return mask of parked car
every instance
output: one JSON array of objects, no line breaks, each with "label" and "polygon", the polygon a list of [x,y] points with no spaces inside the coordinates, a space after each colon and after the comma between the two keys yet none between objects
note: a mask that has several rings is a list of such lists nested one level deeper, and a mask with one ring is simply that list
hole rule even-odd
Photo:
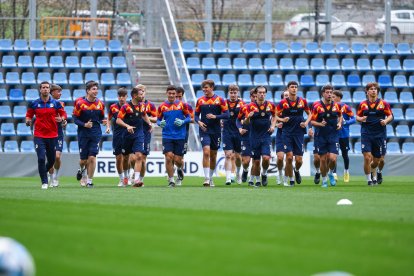
[{"label": "parked car", "polygon": [[[313,36],[315,33],[315,13],[301,13],[303,14],[298,14],[293,17],[287,22],[285,23],[284,32],[286,35],[306,37]],[[342,21],[335,16],[331,16],[331,34],[334,36],[354,36],[367,34],[361,24],[354,22]],[[318,33],[321,35],[324,35],[326,31],[326,25],[319,23],[319,29]],[[319,22],[326,22],[326,17],[324,13],[319,13]]]},{"label": "parked car", "polygon": [[[392,10],[390,19],[391,23],[391,33],[395,35],[404,34],[414,34],[414,10]],[[383,15],[377,19],[376,29],[378,33],[385,33],[385,15]]]}]

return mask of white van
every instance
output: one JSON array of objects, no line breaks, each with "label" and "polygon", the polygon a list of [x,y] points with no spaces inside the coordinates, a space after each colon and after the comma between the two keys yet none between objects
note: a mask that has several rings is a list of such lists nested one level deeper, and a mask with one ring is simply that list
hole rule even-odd
[{"label": "white van", "polygon": [[[391,13],[391,32],[393,35],[406,34],[414,34],[414,10],[392,10]],[[377,20],[376,29],[378,33],[384,33],[385,31],[385,15],[381,15],[383,16],[378,19]]]}]

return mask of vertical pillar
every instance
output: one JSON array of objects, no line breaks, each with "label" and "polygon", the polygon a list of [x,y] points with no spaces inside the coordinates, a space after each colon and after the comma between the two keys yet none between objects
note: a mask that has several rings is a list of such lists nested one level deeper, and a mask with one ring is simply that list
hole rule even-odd
[{"label": "vertical pillar", "polygon": [[332,24],[332,16],[331,18],[332,12],[332,0],[325,0],[325,7],[326,21],[325,38],[325,42],[331,42],[332,40],[331,34]]},{"label": "vertical pillar", "polygon": [[[90,0],[90,10],[91,18],[97,18],[97,0]],[[94,19],[91,23],[90,34],[91,32],[91,37],[96,37],[97,31],[97,23]]]},{"label": "vertical pillar", "polygon": [[37,0],[30,0],[29,5],[29,39],[31,40],[36,39],[36,24],[37,10],[36,8],[37,4]]},{"label": "vertical pillar", "polygon": [[212,40],[212,0],[205,0],[205,16],[206,20],[205,25],[205,41],[209,41],[211,44]]},{"label": "vertical pillar", "polygon": [[271,43],[272,43],[272,0],[266,0],[264,8],[265,8],[264,12],[265,16],[265,41]]},{"label": "vertical pillar", "polygon": [[391,16],[392,0],[386,0],[385,3],[385,26],[384,39],[384,43],[391,43]]}]

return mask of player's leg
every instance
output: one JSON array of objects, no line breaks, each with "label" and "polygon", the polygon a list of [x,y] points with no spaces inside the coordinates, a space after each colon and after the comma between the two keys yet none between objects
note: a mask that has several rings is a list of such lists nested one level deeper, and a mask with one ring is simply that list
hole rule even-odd
[{"label": "player's leg", "polygon": [[54,166],[54,172],[52,176],[52,183],[51,183],[53,187],[57,187],[59,186],[59,182],[58,178],[59,172],[61,165],[61,159],[63,148],[63,137],[58,137],[56,140],[56,154]]},{"label": "player's leg", "polygon": [[300,169],[303,163],[302,158],[304,150],[304,137],[302,136],[293,136],[292,139],[292,144],[293,148],[292,152],[295,157],[295,163],[294,170],[295,180],[297,184],[301,184],[302,179],[300,173]]},{"label": "player's leg", "polygon": [[92,188],[93,186],[93,177],[95,172],[96,166],[96,155],[98,154],[99,150],[99,143],[101,138],[99,135],[98,137],[94,137],[89,139],[87,149],[88,154],[87,161],[87,177],[88,175],[87,183],[87,187]]},{"label": "player's leg", "polygon": [[[146,168],[147,156],[144,152],[142,155],[142,160],[141,169],[140,173],[141,181],[144,182],[144,178],[146,173]],[[174,168],[174,165],[173,166]]]},{"label": "player's leg", "polygon": [[210,137],[210,158],[209,162],[210,172],[210,184],[209,182],[210,187],[214,187],[213,176],[214,173],[216,168],[217,152],[220,147],[221,138],[221,134],[219,133],[217,134],[211,134]]},{"label": "player's leg", "polygon": [[119,180],[118,187],[124,187],[124,179],[123,162],[123,155],[121,154],[117,154],[119,155],[115,155],[116,164],[117,174],[118,172]]},{"label": "player's leg", "polygon": [[241,143],[241,147],[242,153],[241,151],[242,160],[242,164],[243,170],[241,179],[242,183],[245,183],[247,181],[248,173],[249,165],[250,167],[251,151],[250,144],[248,140],[242,140]]},{"label": "player's leg", "polygon": [[46,147],[43,138],[34,137],[34,142],[38,160],[38,170],[42,185],[41,188],[43,189],[47,189],[48,187],[48,183],[46,165]]},{"label": "player's leg", "polygon": [[272,148],[270,139],[264,139],[261,143],[261,150],[262,164],[261,181],[263,186],[267,186],[268,182],[267,172],[270,164],[271,148]]},{"label": "player's leg", "polygon": [[328,171],[327,156],[329,154],[325,153],[319,152],[320,165],[320,169],[322,178],[322,187],[328,187],[328,179],[327,175]]},{"label": "player's leg", "polygon": [[364,172],[366,176],[367,183],[370,187],[373,183],[372,181],[371,170],[371,164],[373,160],[372,149],[373,147],[371,139],[369,137],[361,136],[361,148],[364,159]]},{"label": "player's leg", "polygon": [[130,170],[130,156],[131,155],[127,154],[126,155],[122,153],[122,167],[124,176],[124,180],[123,181],[124,185],[131,185],[132,183],[132,181],[130,179],[129,168]]},{"label": "player's leg", "polygon": [[235,152],[235,157],[236,175],[236,182],[237,184],[241,184],[242,182],[241,175],[241,171],[242,161],[241,152],[239,151],[240,152]]},{"label": "player's leg", "polygon": [[278,170],[278,176],[277,174],[276,179],[277,185],[278,185],[282,184],[283,180],[283,170],[285,153],[284,152],[284,147],[282,139],[278,139],[277,141],[276,139],[276,154],[277,160],[276,162]]},{"label": "player's leg", "polygon": [[80,185],[84,188],[87,184],[87,170],[88,152],[87,148],[89,139],[85,137],[80,137],[78,136],[79,149],[80,159],[79,164],[79,168],[76,175],[77,180],[80,181]]},{"label": "player's leg", "polygon": [[144,185],[141,179],[141,175],[140,175],[142,164],[142,156],[143,156],[142,152],[138,151],[135,151],[134,154],[134,175],[135,173],[134,181],[134,185],[131,187],[140,188],[138,187],[143,187]]},{"label": "player's leg", "polygon": [[317,184],[321,183],[320,182],[321,173],[320,166],[320,156],[317,152],[317,150],[314,150],[313,158],[313,162],[315,169],[314,183]]},{"label": "player's leg", "polygon": [[172,151],[167,151],[169,152],[164,152],[165,158],[165,164],[168,177],[168,185],[169,187],[173,187],[175,186],[174,173],[174,155]]},{"label": "player's leg", "polygon": [[377,184],[382,184],[383,181],[382,172],[383,169],[385,164],[386,146],[386,139],[384,139],[382,140],[381,153],[381,158],[380,158],[377,170]]},{"label": "player's leg", "polygon": [[47,138],[45,139],[46,151],[46,161],[47,159],[46,165],[46,169],[50,177],[50,181],[49,183],[50,187],[53,187],[53,183],[54,165],[56,158],[56,138]]},{"label": "player's leg", "polygon": [[203,156],[202,161],[204,176],[205,176],[203,184],[204,187],[210,186],[210,146],[211,140],[210,142],[210,137],[211,136],[206,133],[202,132],[200,132],[200,138],[202,146],[203,152]]},{"label": "player's leg", "polygon": [[[233,150],[224,150],[225,156],[225,164],[226,180],[225,184],[227,185],[231,185],[231,178],[232,164],[232,160],[233,154],[234,156]],[[227,147],[227,144],[226,145]]]},{"label": "player's leg", "polygon": [[293,140],[291,136],[282,135],[282,140],[283,142],[286,155],[285,160],[286,166],[285,164],[285,169],[284,186],[293,186],[295,182],[293,175]]},{"label": "player's leg", "polygon": [[255,187],[259,187],[261,186],[260,173],[260,155],[258,155],[254,154],[253,157],[252,171],[251,175],[253,176],[253,180],[255,183]]},{"label": "player's leg", "polygon": [[344,164],[344,181],[345,183],[349,182],[350,177],[349,168],[349,162],[350,164],[349,155],[349,148],[350,150],[349,143],[349,138],[340,138],[339,142],[342,156]]},{"label": "player's leg", "polygon": [[338,138],[330,137],[327,140],[327,150],[328,154],[327,156],[328,174],[331,187],[336,185],[336,179],[334,175],[334,169],[336,168],[337,162],[337,156],[339,153],[339,142]]},{"label": "player's leg", "polygon": [[133,183],[135,179],[135,170],[134,172],[135,164],[135,155],[131,153],[130,155],[129,153],[127,160],[128,158],[128,171],[130,178],[130,182]]},{"label": "player's leg", "polygon": [[184,153],[186,152],[186,143],[185,139],[179,140],[174,140],[174,146],[173,150],[174,156],[173,165],[174,163],[177,168],[177,183],[178,181],[180,186],[181,185],[181,181],[184,179],[184,175],[183,166],[184,165],[183,160]]}]

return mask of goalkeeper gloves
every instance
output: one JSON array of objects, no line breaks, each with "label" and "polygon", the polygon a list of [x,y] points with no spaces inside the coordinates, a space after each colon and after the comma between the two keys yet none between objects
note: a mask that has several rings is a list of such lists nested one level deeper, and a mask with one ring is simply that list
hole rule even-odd
[{"label": "goalkeeper gloves", "polygon": [[183,125],[184,124],[184,120],[182,120],[178,118],[176,118],[174,122],[174,126],[175,125],[179,127]]},{"label": "goalkeeper gloves", "polygon": [[164,120],[162,120],[159,125],[162,129],[163,128],[166,126],[166,121]]}]

